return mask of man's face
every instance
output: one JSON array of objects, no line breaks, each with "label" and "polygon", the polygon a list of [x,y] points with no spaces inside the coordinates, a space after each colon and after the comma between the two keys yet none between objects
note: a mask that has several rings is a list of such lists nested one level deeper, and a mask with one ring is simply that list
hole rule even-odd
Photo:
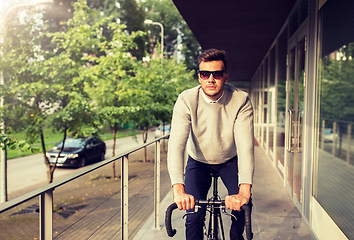
[{"label": "man's face", "polygon": [[[228,74],[224,72],[222,79],[219,80],[214,78],[213,74],[210,74],[209,78],[205,80],[200,77],[200,74],[198,74],[199,81],[201,85],[204,92],[208,98],[214,101],[218,99],[223,93],[224,88],[224,84],[228,81]],[[209,72],[218,71],[223,71],[224,69],[224,65],[222,61],[221,60],[219,61],[218,61],[201,62],[199,66],[199,71],[211,71]]]}]

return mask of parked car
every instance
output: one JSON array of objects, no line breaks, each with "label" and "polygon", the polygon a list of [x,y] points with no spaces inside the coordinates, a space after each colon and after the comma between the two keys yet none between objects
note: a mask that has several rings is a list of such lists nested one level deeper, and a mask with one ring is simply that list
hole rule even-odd
[{"label": "parked car", "polygon": [[[106,145],[103,141],[96,137],[89,137],[87,138],[67,138],[65,141],[64,148],[58,159],[57,166],[68,167],[82,167],[89,163],[95,162],[96,161],[100,161],[104,160],[106,151]],[[62,146],[63,140],[57,144],[51,149],[47,152],[47,156],[51,164],[54,165],[58,154]]]},{"label": "parked car", "polygon": [[333,129],[329,128],[325,128],[324,131],[324,142],[333,142],[333,141],[335,137],[336,142],[338,138],[338,136],[336,133],[334,136]]},{"label": "parked car", "polygon": [[161,137],[161,136],[165,135],[170,134],[170,128],[171,128],[170,124],[167,124],[163,125],[165,126],[161,125],[155,130],[155,138]]}]

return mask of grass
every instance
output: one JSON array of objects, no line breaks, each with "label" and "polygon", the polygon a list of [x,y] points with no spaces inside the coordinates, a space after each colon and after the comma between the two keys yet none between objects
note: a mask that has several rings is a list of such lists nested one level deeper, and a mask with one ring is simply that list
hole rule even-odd
[{"label": "grass", "polygon": [[[48,150],[54,146],[54,144],[55,144],[62,140],[63,137],[62,134],[55,132],[49,129],[45,129],[44,132],[46,150]],[[38,153],[33,153],[30,151],[21,151],[21,149],[16,149],[12,150],[7,150],[7,159],[11,159],[32,155]],[[118,131],[117,136],[117,138],[120,138],[140,134],[140,131],[136,130],[135,130],[125,129],[127,130],[122,130]],[[24,140],[26,139],[26,133],[24,132],[20,132],[18,133],[10,134],[11,139]],[[113,136],[111,132],[107,131],[105,131],[102,135],[98,136],[104,141],[113,139]],[[34,143],[30,145],[33,147],[39,148],[39,152],[42,152],[40,139]]]}]

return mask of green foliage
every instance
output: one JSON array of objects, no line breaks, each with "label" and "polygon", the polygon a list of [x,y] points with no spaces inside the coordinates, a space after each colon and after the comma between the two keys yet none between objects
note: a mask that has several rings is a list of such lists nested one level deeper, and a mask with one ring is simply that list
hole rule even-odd
[{"label": "green foliage", "polygon": [[110,19],[106,18],[92,25],[88,24],[88,16],[92,11],[87,6],[84,1],[79,1],[73,5],[75,10],[72,20],[67,21],[68,31],[64,33],[62,32],[50,33],[46,34],[51,37],[55,47],[54,56],[43,62],[48,72],[47,78],[51,80],[51,88],[56,89],[56,99],[55,103],[58,104],[58,108],[48,117],[48,121],[52,127],[61,132],[69,131],[73,136],[97,133],[93,131],[97,126],[97,118],[90,105],[90,101],[84,87],[87,80],[82,73],[82,67],[89,63],[84,56],[99,54],[101,50],[101,45],[105,42],[105,38],[102,33],[102,28],[106,28]]},{"label": "green foliage", "polygon": [[[51,166],[46,156],[45,139],[43,132],[43,127],[51,127],[63,134],[64,141],[68,132],[75,136],[82,135],[88,132],[92,133],[96,123],[95,116],[91,110],[88,99],[83,86],[84,79],[80,77],[80,70],[85,61],[81,59],[84,53],[94,53],[101,40],[99,29],[101,22],[92,26],[85,22],[90,11],[83,0],[74,4],[75,12],[73,18],[68,21],[67,25],[70,29],[66,33],[61,32],[44,34],[47,25],[39,24],[38,15],[34,14],[30,15],[24,23],[9,26],[16,29],[16,27],[23,30],[11,36],[11,40],[5,42],[4,48],[4,56],[1,60],[2,69],[7,80],[1,90],[1,95],[5,98],[2,117],[6,125],[17,131],[26,130],[29,141],[33,142],[40,138],[45,162],[48,167],[48,182],[52,181],[55,168]],[[41,47],[41,39],[51,38],[54,48],[54,52],[44,51]],[[18,46],[14,46],[15,38],[23,39]],[[6,34],[11,35],[13,30],[9,27]]]},{"label": "green foliage", "polygon": [[135,32],[129,35],[125,30],[126,26],[111,22],[108,22],[108,29],[114,29],[111,41],[105,40],[100,43],[100,56],[92,54],[82,58],[88,61],[88,65],[82,67],[81,72],[82,77],[86,80],[84,88],[91,100],[91,108],[96,109],[96,114],[98,115],[101,122],[106,122],[111,126],[114,135],[118,131],[119,125],[127,123],[130,119],[131,114],[135,113],[136,107],[128,105],[129,100],[126,99],[124,93],[124,86],[129,84],[129,80],[134,73],[133,66],[136,61],[129,52],[135,45],[134,40],[138,37],[144,36],[142,32]]},{"label": "green foliage", "polygon": [[[89,7],[94,10],[94,14],[89,14],[93,22],[108,16],[111,18],[111,22],[122,24],[126,26],[125,30],[130,34],[134,34],[136,32],[145,30],[144,22],[145,18],[145,13],[141,7],[137,4],[136,0],[102,0],[88,0],[87,2]],[[131,54],[139,60],[145,55],[145,51],[147,47],[147,40],[148,40],[146,35],[139,35],[134,37],[134,43],[137,46],[130,50]],[[111,31],[106,31],[104,34],[109,41],[115,33]]]},{"label": "green foliage", "polygon": [[96,12],[90,16],[93,22],[106,16],[112,17],[112,21],[116,22],[117,21],[127,26],[126,29],[130,35],[137,31],[149,30],[149,35],[138,36],[133,40],[137,47],[131,50],[132,55],[140,60],[145,56],[145,52],[151,53],[158,46],[160,39],[160,28],[156,26],[148,25],[143,24],[145,19],[150,19],[156,22],[162,23],[164,27],[164,50],[168,58],[173,57],[176,53],[178,45],[178,31],[180,34],[182,47],[181,52],[184,57],[184,61],[189,71],[198,69],[197,57],[202,52],[199,44],[194,37],[188,26],[171,0],[148,0],[144,1],[128,0],[88,0],[87,2],[89,7]]},{"label": "green foliage", "polygon": [[[172,0],[147,0],[140,3],[146,12],[146,18],[163,24],[165,33],[165,49],[167,57],[172,57],[175,53],[178,47],[177,43],[178,32],[180,32],[180,36],[182,39],[182,49],[181,51],[184,57],[184,61],[188,70],[195,70],[195,76],[199,66],[197,62],[197,58],[201,52],[201,48],[188,26],[178,11],[174,4]],[[155,37],[155,41],[151,42],[155,48],[157,43],[161,39],[156,36],[160,36],[160,30],[157,26],[145,26],[151,33],[151,37]]]},{"label": "green foliage", "polygon": [[45,75],[45,70],[43,67],[43,60],[47,55],[40,47],[41,39],[46,38],[42,33],[46,28],[46,24],[38,24],[38,12],[28,12],[27,17],[22,24],[17,23],[16,19],[12,19],[5,30],[5,38],[6,40],[2,46],[3,55],[0,61],[0,68],[3,72],[5,80],[5,84],[1,88],[0,93],[4,100],[4,106],[2,109],[2,118],[6,123],[7,127],[11,127],[18,131],[28,127],[31,141],[31,137],[36,137],[32,134],[35,128],[41,127],[46,116],[49,106],[55,99],[55,91],[49,87],[48,79],[44,77]]},{"label": "green foliage", "polygon": [[354,53],[354,43],[350,43],[350,44],[342,48],[337,52],[323,58],[321,66],[321,89],[320,104],[321,118],[338,120],[343,121],[354,122],[354,97],[353,93],[354,87],[354,61],[353,57]]},{"label": "green foliage", "polygon": [[139,106],[137,113],[133,116],[138,125],[141,130],[161,122],[166,122],[170,121],[174,104],[180,92],[186,89],[196,85],[197,82],[193,80],[194,71],[187,71],[185,64],[177,64],[175,59],[164,60],[162,64],[159,60],[153,59],[149,62],[138,62],[136,74],[130,81],[130,86],[135,86],[129,91],[125,91],[132,106]]},{"label": "green foliage", "polygon": [[[65,135],[69,133],[75,136],[81,135],[98,134],[98,127],[107,122],[116,131],[120,126],[132,121],[136,122],[140,129],[144,130],[153,125],[162,122],[168,122],[171,118],[174,102],[180,92],[197,84],[193,79],[195,72],[188,70],[185,64],[177,64],[174,59],[165,59],[161,65],[160,60],[154,59],[148,62],[139,62],[133,52],[141,47],[135,41],[146,36],[143,32],[137,30],[142,20],[137,20],[136,27],[118,24],[112,16],[107,17],[96,14],[100,6],[93,10],[86,5],[85,1],[81,0],[72,5],[74,9],[73,17],[65,23],[66,30],[50,33],[45,22],[38,24],[37,13],[29,14],[25,23],[18,24],[15,20],[7,25],[6,37],[7,41],[2,45],[3,55],[0,60],[0,67],[4,74],[6,81],[1,88],[1,94],[4,98],[4,105],[1,116],[7,127],[11,127],[15,132],[26,130],[28,142],[36,142],[40,136],[44,142],[43,129],[49,127]],[[120,1],[122,9],[127,12],[120,16],[128,23],[132,23],[133,19],[128,13],[133,7],[138,13],[142,8],[132,1]],[[172,17],[168,17],[169,12],[161,8],[163,5],[157,4],[171,29],[180,16],[177,12],[173,12]],[[40,46],[45,41],[45,49]],[[48,46],[53,48],[50,52]],[[50,39],[51,43],[47,44]]]},{"label": "green foliage", "polygon": [[0,137],[0,147],[2,150],[6,150],[11,149],[11,150],[16,149],[20,149],[23,151],[25,151],[38,152],[38,148],[32,147],[30,144],[23,140],[18,140],[10,138],[7,134],[2,134],[1,132]]}]

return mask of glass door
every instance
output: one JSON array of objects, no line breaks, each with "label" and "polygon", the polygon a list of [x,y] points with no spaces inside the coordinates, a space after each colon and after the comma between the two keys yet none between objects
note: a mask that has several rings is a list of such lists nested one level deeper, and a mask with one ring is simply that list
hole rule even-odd
[{"label": "glass door", "polygon": [[287,98],[287,144],[286,148],[287,152],[286,171],[286,182],[289,189],[297,203],[302,204],[302,146],[303,138],[302,134],[303,130],[304,106],[304,94],[306,49],[306,35],[298,36],[293,38],[293,41],[289,43],[288,62]]}]

